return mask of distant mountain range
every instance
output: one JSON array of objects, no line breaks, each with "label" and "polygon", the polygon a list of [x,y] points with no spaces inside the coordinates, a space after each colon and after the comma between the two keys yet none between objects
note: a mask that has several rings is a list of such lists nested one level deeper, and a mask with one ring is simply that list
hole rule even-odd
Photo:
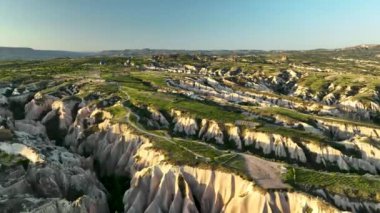
[{"label": "distant mountain range", "polygon": [[[193,54],[216,55],[229,55],[233,54],[240,55],[255,54],[267,52],[287,52],[287,51],[279,51],[247,50],[178,50],[156,49],[137,49],[115,50],[109,50],[97,52],[74,52],[70,51],[48,50],[37,50],[30,48],[6,47],[0,47],[0,60],[16,60],[20,59],[25,60],[36,60],[58,58],[66,58],[64,57],[74,58],[90,56],[125,56],[123,57],[132,56],[150,55],[167,54]],[[314,52],[317,51],[323,52],[324,51],[335,51],[350,52],[350,53],[359,51],[360,52],[369,50],[373,54],[380,54],[380,45],[359,45],[357,46],[330,50],[326,49],[309,50]]]},{"label": "distant mountain range", "polygon": [[115,50],[111,50],[96,52],[75,52],[67,51],[45,50],[37,50],[30,48],[4,47],[0,47],[0,60],[18,60],[16,59],[30,60],[47,59],[68,57],[75,58],[89,56],[136,56],[147,55],[170,54],[193,54],[216,55],[243,54],[252,54],[259,53],[265,51],[255,50],[177,50],[155,49],[137,49]]},{"label": "distant mountain range", "polygon": [[68,57],[72,58],[77,57],[87,56],[94,53],[88,53],[74,52],[66,51],[44,50],[37,50],[30,48],[24,48],[4,47],[0,47],[0,60],[14,60],[21,59],[26,60],[47,59],[55,58]]}]

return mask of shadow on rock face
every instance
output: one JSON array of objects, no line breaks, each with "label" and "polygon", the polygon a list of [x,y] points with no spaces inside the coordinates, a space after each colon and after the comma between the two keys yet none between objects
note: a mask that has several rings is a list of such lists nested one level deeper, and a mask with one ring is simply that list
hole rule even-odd
[{"label": "shadow on rock face", "polygon": [[62,145],[64,138],[66,134],[66,131],[61,130],[59,126],[60,124],[58,114],[51,119],[47,121],[46,121],[45,125],[47,133],[48,136],[50,140],[55,140],[57,145]]},{"label": "shadow on rock face", "polygon": [[131,179],[125,176],[109,175],[100,176],[101,171],[101,167],[98,161],[94,159],[94,169],[98,176],[99,181],[102,183],[107,190],[109,194],[108,195],[108,203],[110,210],[110,212],[123,212],[124,208],[123,201],[124,192],[130,188],[130,181]]}]

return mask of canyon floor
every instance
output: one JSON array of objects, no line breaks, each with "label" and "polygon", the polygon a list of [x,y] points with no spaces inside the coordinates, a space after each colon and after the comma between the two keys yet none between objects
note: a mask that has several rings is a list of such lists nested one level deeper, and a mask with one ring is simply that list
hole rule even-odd
[{"label": "canyon floor", "polygon": [[343,212],[380,212],[380,46],[360,46],[338,50],[229,52],[175,54],[165,53],[89,57],[42,60],[24,60],[0,61],[0,212]]}]

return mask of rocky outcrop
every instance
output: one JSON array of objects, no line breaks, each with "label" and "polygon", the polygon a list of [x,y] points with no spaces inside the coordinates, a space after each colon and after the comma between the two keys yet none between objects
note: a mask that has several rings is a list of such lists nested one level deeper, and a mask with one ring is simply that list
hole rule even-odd
[{"label": "rocky outcrop", "polygon": [[242,142],[240,137],[241,133],[239,127],[229,123],[227,123],[226,125],[225,123],[226,131],[228,136],[228,140],[234,142],[235,145],[238,150],[241,150],[243,146],[242,147]]},{"label": "rocky outcrop", "polygon": [[147,107],[147,109],[151,114],[151,119],[158,123],[155,125],[156,124],[151,124],[151,126],[157,126],[161,128],[167,128],[169,127],[169,123],[168,121],[163,114],[156,109],[152,107]]},{"label": "rocky outcrop", "polygon": [[1,150],[6,153],[12,155],[20,155],[24,157],[33,163],[39,163],[44,162],[43,157],[40,156],[36,151],[29,147],[19,143],[14,143],[0,142],[0,150]]},{"label": "rocky outcrop", "polygon": [[173,116],[173,123],[175,124],[173,130],[174,132],[183,133],[190,136],[195,135],[197,135],[196,134],[198,130],[198,125],[195,119],[187,115],[182,115],[184,114],[180,111],[176,110],[172,110],[171,113],[172,118]]},{"label": "rocky outcrop", "polygon": [[44,139],[48,139],[45,126],[40,123],[42,122],[32,120],[28,120],[24,119],[26,120],[16,120],[15,123],[15,130],[23,132],[25,132],[32,135],[39,136]]},{"label": "rocky outcrop", "polygon": [[[200,139],[207,142],[214,142],[223,146],[228,141],[235,143],[235,148],[243,150],[259,151],[262,155],[281,158],[293,162],[317,164],[324,166],[325,168],[329,168],[333,165],[343,171],[361,171],[368,172],[372,174],[377,174],[379,162],[373,158],[362,158],[344,154],[341,150],[323,144],[319,144],[300,138],[300,141],[295,142],[293,138],[288,137],[275,133],[263,132],[247,129],[241,131],[239,127],[228,123],[219,123],[213,120],[203,119],[198,125],[196,120],[187,114],[180,111],[172,110],[174,126],[174,132],[181,132],[186,136],[190,136],[194,137],[195,134]],[[337,137],[349,137],[351,132],[354,134],[372,134],[372,138],[377,133],[377,129],[365,126],[350,126],[350,124],[345,124],[343,129],[333,128],[341,123],[328,120],[317,119],[316,123],[316,127],[303,122],[296,123],[292,122],[292,128],[302,125],[303,130],[318,135],[323,136],[323,132],[334,131]],[[367,155],[371,155],[374,151],[369,151]],[[307,153],[311,153],[312,156],[307,157]],[[330,142],[338,145],[340,142]],[[285,122],[282,118],[280,122]],[[198,126],[200,127],[198,132]]]},{"label": "rocky outcrop", "polygon": [[224,144],[223,132],[222,131],[217,122],[212,120],[203,119],[201,123],[201,128],[198,134],[198,137],[206,141],[214,140],[216,143],[220,144]]},{"label": "rocky outcrop", "polygon": [[372,201],[367,201],[361,202],[351,198],[346,197],[336,194],[330,194],[324,190],[320,189],[315,189],[317,190],[312,190],[312,193],[323,198],[327,200],[331,200],[336,206],[347,211],[354,212],[379,212],[380,210],[380,204],[376,202]]},{"label": "rocky outcrop", "polygon": [[[111,124],[107,116],[99,120],[94,118],[101,113],[106,116],[108,112],[103,112],[99,110],[95,110],[91,113],[87,110],[90,110],[85,108],[79,111],[77,118],[74,123],[70,128],[69,132],[65,138],[64,144],[70,147],[71,150],[82,155],[90,155],[92,159],[96,162],[99,175],[104,176],[116,175],[123,176],[128,176],[134,174],[137,169],[145,165],[145,157],[149,159],[155,159],[158,161],[162,160],[162,157],[146,156],[150,154],[143,150],[150,148],[149,139],[134,133],[134,131],[125,124]],[[135,165],[134,157],[138,155],[137,151],[140,147],[144,147],[139,154],[144,156],[139,163]],[[87,118],[86,116],[90,114]]]},{"label": "rocky outcrop", "polygon": [[[210,77],[196,77],[174,80],[169,78],[168,84],[177,89],[172,92],[184,94],[192,99],[203,100],[208,99],[220,104],[233,103],[248,103],[265,107],[274,105],[291,109],[295,109],[319,114],[340,117],[349,117],[362,120],[370,120],[375,117],[380,110],[378,99],[378,91],[364,87],[360,89],[354,86],[336,86],[333,84],[322,85],[321,89],[314,91],[302,82],[299,82],[301,78],[301,74],[292,70],[283,70],[276,76],[268,76],[261,73],[253,75],[245,73],[244,78],[240,77],[232,78],[228,81],[224,80],[220,81]],[[243,84],[240,82],[246,82],[241,86],[252,88],[255,90],[239,90],[233,87],[229,87],[223,84],[225,83],[230,86],[236,83],[236,85]],[[369,94],[367,99],[359,99],[354,96],[362,93]],[[316,104],[320,106],[318,110],[312,110],[311,106]]]},{"label": "rocky outcrop", "polygon": [[362,212],[379,212],[380,210],[380,203],[372,202],[360,202],[350,199],[349,198],[337,195],[334,195],[333,198],[335,205],[339,207],[339,208],[346,209],[350,211],[357,212],[361,211]]},{"label": "rocky outcrop", "polygon": [[355,135],[360,135],[375,138],[379,138],[380,136],[380,128],[367,126],[363,125],[360,125],[352,123],[345,123],[331,120],[321,119],[316,119],[319,129],[324,130],[330,134],[333,138],[340,139],[346,139],[351,137]]},{"label": "rocky outcrop", "polygon": [[27,167],[15,164],[11,167],[2,167],[0,171],[0,206],[1,210],[7,212],[24,212],[26,211],[39,212],[109,212],[108,208],[106,190],[98,180],[93,172],[84,169],[83,158],[75,154],[69,152],[64,148],[55,146],[48,141],[42,139],[37,136],[33,136],[23,132],[15,132],[16,143],[4,142],[0,143],[0,149],[11,155],[21,155],[30,161]]},{"label": "rocky outcrop", "polygon": [[245,146],[249,147],[250,146],[256,149],[261,150],[263,154],[273,154],[278,157],[291,159],[295,160],[299,162],[306,163],[307,159],[304,152],[302,148],[297,145],[291,138],[286,137],[276,134],[262,132],[258,132],[247,129],[243,133],[243,139]]},{"label": "rocky outcrop", "polygon": [[156,166],[142,171],[136,174],[132,180],[131,188],[127,190],[124,196],[125,212],[153,212],[157,211],[164,212],[256,212],[304,212],[305,209],[309,209],[315,212],[338,212],[338,210],[330,207],[320,200],[308,196],[300,193],[292,192],[264,192],[259,189],[250,182],[232,174],[191,167],[178,167],[166,165],[167,166]]},{"label": "rocky outcrop", "polygon": [[349,139],[344,141],[338,142],[343,145],[344,145],[346,149],[359,151],[361,154],[361,158],[366,161],[370,162],[373,165],[380,171],[380,149],[377,141],[366,137],[355,136],[355,137]]},{"label": "rocky outcrop", "polygon": [[59,99],[55,97],[47,95],[43,96],[41,93],[37,93],[31,101],[25,105],[25,119],[32,120],[36,120],[41,119],[41,115],[42,116],[51,110],[53,102]]},{"label": "rocky outcrop", "polygon": [[324,144],[305,143],[306,148],[311,152],[315,154],[315,161],[316,163],[325,165],[327,167],[332,166],[328,164],[336,165],[340,170],[347,171],[351,169],[358,171],[362,170],[368,172],[372,174],[377,174],[376,167],[369,162],[362,159],[347,156],[340,151]]},{"label": "rocky outcrop", "polygon": [[184,179],[183,175],[178,175],[178,172],[176,168],[169,166],[155,166],[153,167],[147,168],[140,171],[135,174],[131,182],[131,188],[125,192],[123,200],[124,204],[124,212],[182,212],[199,212],[194,201],[191,189]]},{"label": "rocky outcrop", "polygon": [[[231,141],[235,144],[237,149],[242,149],[244,143],[244,149],[253,149],[258,151],[265,155],[277,157],[301,163],[310,163],[323,165],[326,169],[333,165],[343,171],[364,171],[372,174],[376,174],[379,166],[379,162],[373,158],[365,157],[361,158],[345,155],[341,150],[322,144],[317,145],[316,143],[301,139],[297,144],[292,138],[283,136],[279,134],[263,132],[247,129],[240,131],[239,127],[229,124],[220,124],[213,120],[203,119],[198,126],[196,120],[187,115],[183,117],[184,112],[176,111],[174,122],[174,131],[178,131],[178,126],[180,126],[184,134],[192,137],[195,133],[199,139],[206,141],[211,141],[223,145],[227,141]],[[315,134],[322,135],[322,131],[333,131],[340,137],[348,137],[352,134],[346,134],[351,132],[354,134],[369,134],[373,137],[377,133],[377,129],[364,126],[355,126],[348,124],[341,126],[339,122],[334,122],[326,120],[317,120],[318,128],[301,122],[299,123],[310,132]],[[307,158],[305,153],[312,153],[313,157]],[[373,151],[369,150],[366,155],[372,155]],[[191,133],[185,131],[183,129],[192,129]],[[183,120],[192,121],[186,123],[182,122]],[[198,132],[195,126],[200,128]],[[304,144],[301,147],[298,143]],[[331,130],[326,130],[327,127]]]},{"label": "rocky outcrop", "polygon": [[71,99],[64,101],[58,100],[53,102],[51,106],[51,111],[47,113],[45,117],[43,118],[41,122],[46,125],[48,122],[57,117],[58,117],[59,129],[65,131],[67,131],[69,127],[73,121],[74,120],[72,116],[74,108],[80,103],[78,100],[72,99]]},{"label": "rocky outcrop", "polygon": [[[87,172],[79,167],[71,168],[67,168],[56,165],[47,164],[49,165],[37,165],[29,168],[27,172],[19,168],[19,172],[21,172],[25,175],[17,178],[13,184],[5,185],[0,188],[0,194],[3,196],[0,199],[0,206],[3,212],[21,212],[25,211],[42,212],[109,212],[108,207],[105,190],[92,173]],[[4,204],[4,196],[6,201]]]},{"label": "rocky outcrop", "polygon": [[[237,149],[242,149],[242,142],[240,136],[240,131],[239,127],[233,124],[229,123],[219,123],[214,120],[202,119],[199,125],[196,120],[188,115],[182,116],[185,113],[176,110],[172,110],[172,114],[174,115],[174,120],[173,118],[174,126],[173,131],[185,134],[185,136],[192,136],[196,135],[200,139],[207,142],[214,142],[221,145],[225,144],[227,140],[228,141],[232,142]],[[200,127],[198,132],[198,126]]]}]

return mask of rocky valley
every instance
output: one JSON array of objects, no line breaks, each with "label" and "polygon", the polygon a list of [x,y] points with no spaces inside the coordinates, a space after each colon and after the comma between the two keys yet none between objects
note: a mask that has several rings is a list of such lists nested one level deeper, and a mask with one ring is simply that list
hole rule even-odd
[{"label": "rocky valley", "polygon": [[279,51],[242,52],[222,54],[196,52],[164,53],[146,53],[135,56],[113,55],[26,61],[0,61],[0,212],[234,212],[380,212],[380,69],[380,46],[360,47],[346,49],[302,51]]}]

